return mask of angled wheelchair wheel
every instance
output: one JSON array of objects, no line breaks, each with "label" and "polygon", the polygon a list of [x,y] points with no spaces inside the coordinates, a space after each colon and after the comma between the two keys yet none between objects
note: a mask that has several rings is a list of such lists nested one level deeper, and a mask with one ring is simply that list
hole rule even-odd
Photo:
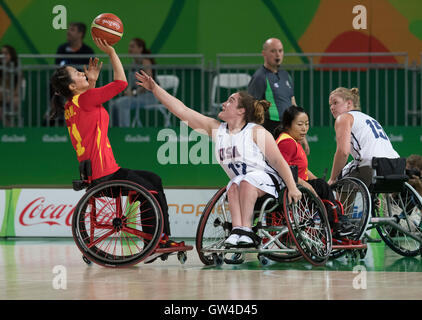
[{"label": "angled wheelchair wheel", "polygon": [[[420,196],[414,188],[406,182],[401,193],[396,193],[380,194],[376,199],[374,206],[374,210],[376,217],[393,218],[395,223],[400,227],[397,229],[394,225],[384,224],[378,224],[376,228],[382,239],[392,250],[401,255],[411,257],[416,256],[420,253],[422,237],[422,201]],[[410,234],[421,240],[421,241],[411,237]]]},{"label": "angled wheelchair wheel", "polygon": [[222,259],[223,255],[212,251],[214,249],[223,249],[225,240],[229,234],[232,228],[230,210],[229,212],[228,203],[225,197],[226,186],[217,191],[216,193],[207,204],[200,218],[196,234],[196,247],[200,260],[206,265],[214,265],[216,256]]},{"label": "angled wheelchair wheel", "polygon": [[75,243],[87,259],[103,266],[112,267],[125,267],[138,263],[150,255],[158,245],[163,229],[163,218],[159,204],[153,195],[143,187],[133,182],[116,180],[102,183],[88,190],[78,203],[72,218],[72,232]]},{"label": "angled wheelchair wheel", "polygon": [[351,177],[346,177],[341,179],[331,186],[331,188],[334,192],[335,197],[343,206],[344,214],[355,227],[354,230],[353,235],[347,237],[352,240],[360,240],[364,235],[370,221],[371,209],[371,198],[367,187],[361,180]]},{"label": "angled wheelchair wheel", "polygon": [[[299,260],[303,258],[302,254],[297,250],[296,245],[286,223],[285,217],[282,206],[281,205],[265,213],[261,222],[260,235],[262,238],[262,249],[268,250],[270,253],[263,253],[259,255],[277,262],[291,262]],[[287,250],[284,252],[270,252],[275,249],[276,250]]]},{"label": "angled wheelchair wheel", "polygon": [[[344,214],[354,226],[353,234],[347,236],[347,239],[355,241],[361,240],[364,236],[369,223],[372,209],[371,197],[367,187],[361,180],[353,177],[344,177],[331,186],[335,197],[343,206]],[[331,257],[335,259],[340,257],[348,251],[344,249],[332,250]]]},{"label": "angled wheelchair wheel", "polygon": [[308,262],[314,265],[323,265],[327,261],[332,249],[332,242],[331,231],[325,207],[320,199],[314,195],[311,191],[301,186],[297,186],[302,193],[302,197],[300,201],[293,205],[288,205],[287,188],[283,189],[283,199],[285,216],[287,225],[298,250]]}]

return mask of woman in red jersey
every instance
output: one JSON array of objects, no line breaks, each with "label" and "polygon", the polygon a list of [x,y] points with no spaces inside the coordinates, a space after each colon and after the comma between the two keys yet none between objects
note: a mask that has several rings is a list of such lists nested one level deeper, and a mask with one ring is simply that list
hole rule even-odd
[{"label": "woman in red jersey", "polygon": [[[56,70],[51,80],[55,93],[52,102],[52,115],[53,119],[59,112],[64,112],[66,123],[73,146],[76,152],[78,161],[91,160],[93,185],[110,180],[128,180],[139,184],[150,190],[158,191],[156,197],[162,209],[164,220],[165,246],[173,246],[178,244],[168,239],[170,232],[168,213],[168,207],[162,184],[161,178],[153,172],[127,169],[121,167],[116,163],[108,137],[109,116],[102,104],[113,98],[124,90],[128,85],[123,66],[114,48],[101,39],[94,39],[95,43],[100,50],[108,54],[114,71],[114,81],[100,88],[94,87],[103,63],[98,64],[98,59],[90,60],[88,69],[84,68],[85,72],[81,72],[71,66],[63,66]],[[67,101],[63,107],[60,96],[64,97]]]},{"label": "woman in red jersey", "polygon": [[[300,142],[305,138],[309,129],[309,116],[303,108],[298,106],[292,106],[284,111],[282,118],[281,125],[275,129],[275,133],[277,137],[276,142],[279,149],[287,163],[291,166],[297,166],[298,170],[298,183],[313,191],[322,199],[328,200],[334,204],[335,200],[334,196],[328,184],[324,179],[318,178],[308,169],[308,160]],[[342,216],[338,216],[340,220],[338,224],[334,224],[334,217],[331,209],[326,206],[330,225],[334,228],[335,234],[342,236],[352,233],[353,225]]]}]

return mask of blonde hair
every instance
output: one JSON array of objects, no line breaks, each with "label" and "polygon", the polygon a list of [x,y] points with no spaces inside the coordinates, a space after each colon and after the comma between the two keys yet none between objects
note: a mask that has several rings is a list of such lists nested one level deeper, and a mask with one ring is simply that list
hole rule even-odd
[{"label": "blonde hair", "polygon": [[245,91],[240,91],[239,94],[240,99],[239,100],[239,108],[243,108],[246,110],[245,115],[245,121],[260,124],[264,123],[265,117],[265,112],[270,108],[270,103],[266,100],[255,100],[250,94]]},{"label": "blonde hair", "polygon": [[344,87],[338,87],[338,88],[334,90],[330,93],[330,97],[332,95],[337,95],[343,99],[344,101],[348,101],[348,100],[352,101],[354,109],[360,111],[361,109],[360,102],[359,89],[354,87],[354,88],[349,89]]}]

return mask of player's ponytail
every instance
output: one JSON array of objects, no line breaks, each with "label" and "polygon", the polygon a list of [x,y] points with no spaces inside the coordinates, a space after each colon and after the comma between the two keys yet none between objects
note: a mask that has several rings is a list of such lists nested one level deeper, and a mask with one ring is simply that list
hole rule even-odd
[{"label": "player's ponytail", "polygon": [[67,66],[62,66],[54,72],[51,79],[51,83],[54,93],[51,100],[51,106],[50,119],[55,119],[59,114],[64,112],[64,108],[65,100],[72,98],[73,94],[69,86],[73,81],[66,67]]},{"label": "player's ponytail", "polygon": [[254,97],[245,91],[239,91],[239,108],[245,108],[245,120],[247,123],[251,122],[259,124],[263,124],[265,117],[265,112],[270,108],[270,102],[263,100],[255,100]]},{"label": "player's ponytail", "polygon": [[336,95],[340,96],[344,101],[348,101],[348,100],[352,101],[354,110],[361,110],[360,101],[359,89],[355,87],[351,89],[349,89],[342,87],[338,87],[337,89],[333,90],[330,94],[330,96],[335,94]]},{"label": "player's ponytail", "polygon": [[265,117],[265,113],[269,108],[271,103],[265,100],[255,100],[254,105],[254,117],[255,123],[260,124],[264,123]]}]

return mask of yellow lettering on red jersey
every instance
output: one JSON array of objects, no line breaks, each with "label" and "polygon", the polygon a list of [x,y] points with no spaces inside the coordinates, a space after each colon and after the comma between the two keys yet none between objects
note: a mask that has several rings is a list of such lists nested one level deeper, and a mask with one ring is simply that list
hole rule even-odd
[{"label": "yellow lettering on red jersey", "polygon": [[65,115],[65,120],[67,120],[71,118],[72,116],[76,115],[76,113],[74,109],[74,106],[72,105],[70,105],[67,109],[66,108],[64,113]]},{"label": "yellow lettering on red jersey", "polygon": [[73,96],[72,101],[79,109],[79,103],[78,101],[80,94]]},{"label": "yellow lettering on red jersey", "polygon": [[97,148],[99,152],[101,167],[103,170],[103,167],[102,154],[100,140],[101,142],[101,132],[98,122],[97,125]]}]

